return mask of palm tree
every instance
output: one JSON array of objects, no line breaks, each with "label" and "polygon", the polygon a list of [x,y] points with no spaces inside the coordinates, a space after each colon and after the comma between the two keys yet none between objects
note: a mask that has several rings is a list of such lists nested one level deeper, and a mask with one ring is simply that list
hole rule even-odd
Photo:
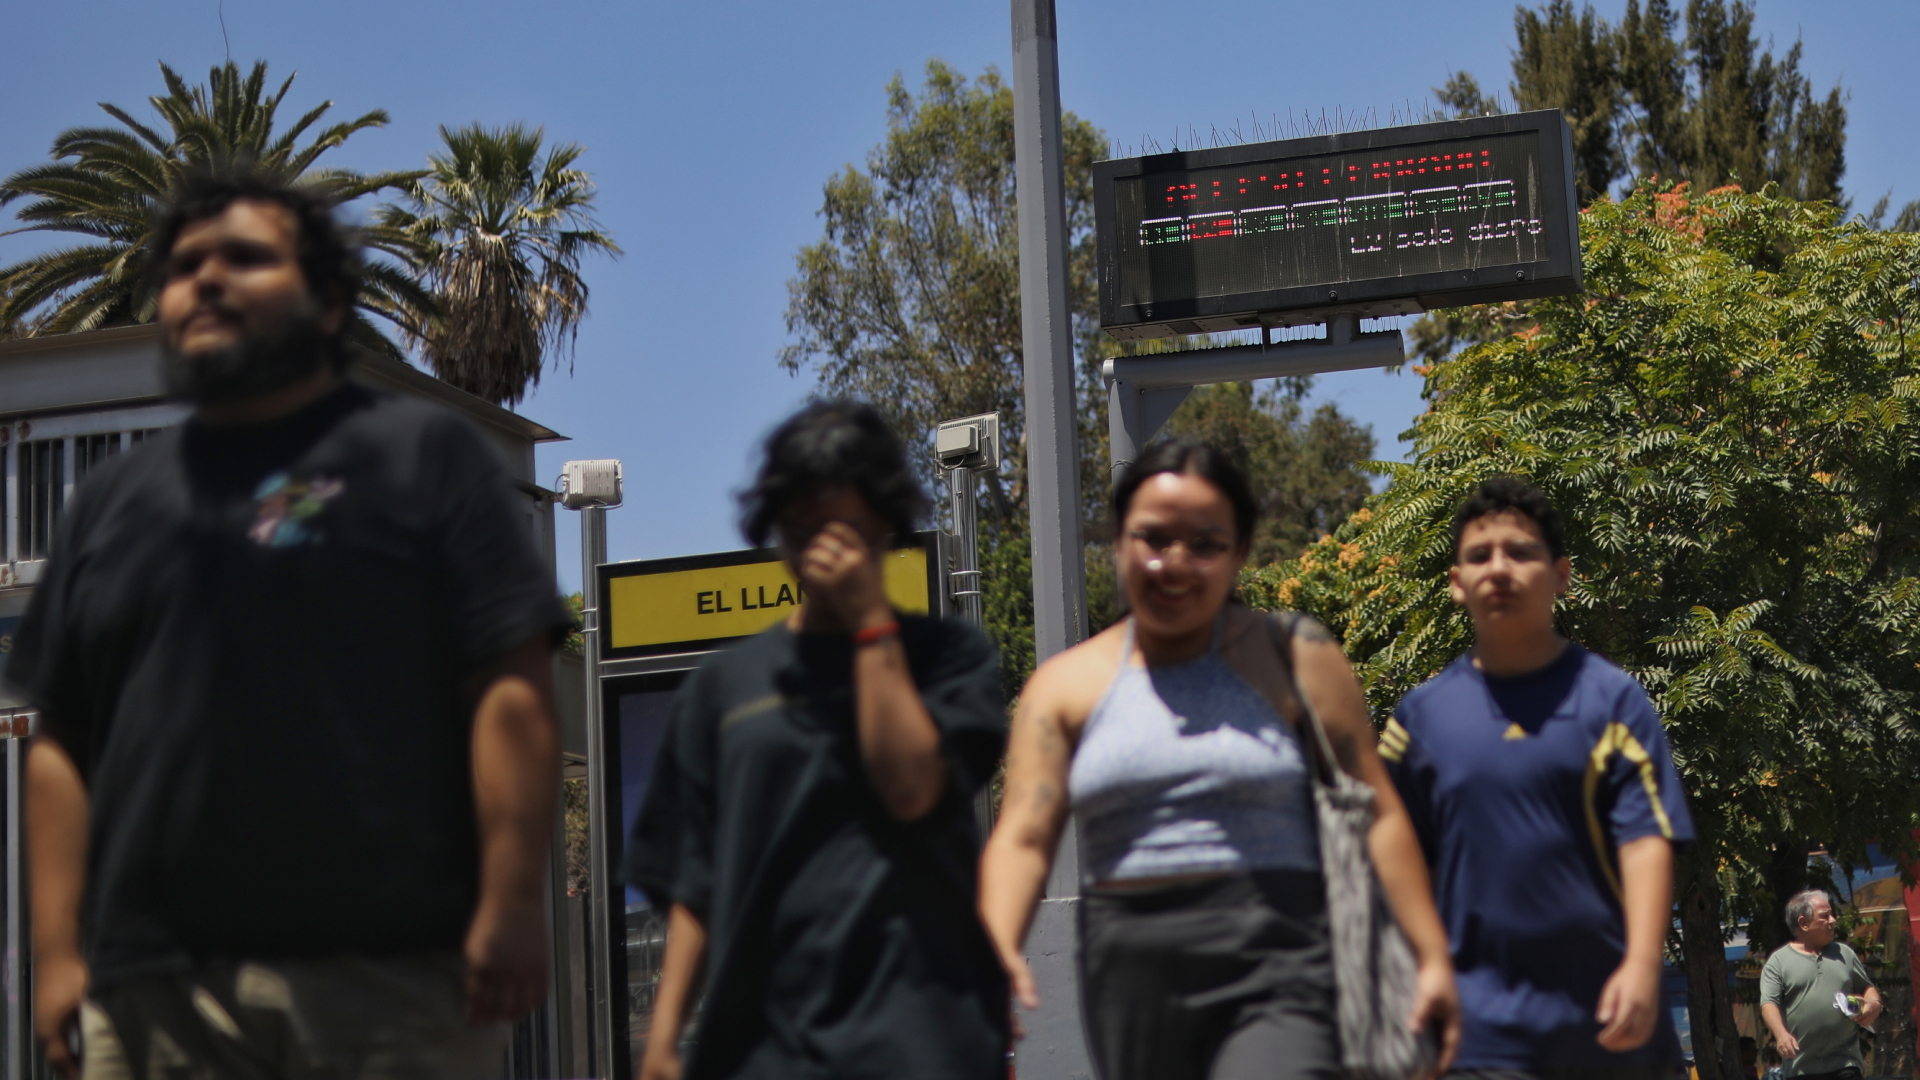
[{"label": "palm tree", "polygon": [[543,130],[516,125],[491,129],[476,124],[456,129],[440,128],[445,152],[430,156],[427,175],[407,187],[407,205],[382,207],[377,224],[411,243],[442,311],[411,334],[439,378],[495,403],[516,404],[539,379],[546,358],[570,349],[587,310],[588,288],[579,272],[583,254],[620,255],[620,249],[592,216],[595,188],[587,173],[573,166],[584,150],[576,144],[554,145],[542,156]]},{"label": "palm tree", "polygon": [[[24,168],[0,181],[0,206],[26,198],[16,215],[23,226],[0,236],[39,231],[81,234],[92,239],[37,255],[0,269],[0,325],[17,333],[62,333],[153,321],[158,297],[144,273],[156,214],[184,177],[194,171],[249,168],[312,187],[337,203],[410,183],[423,173],[366,173],[313,166],[318,158],[359,130],[386,125],[389,115],[380,109],[318,131],[303,147],[297,142],[332,108],[330,100],[308,111],[276,137],[275,116],[294,79],[290,76],[270,97],[266,92],[267,64],[258,61],[245,78],[231,61],[211,70],[206,86],[190,86],[165,64],[159,65],[169,93],[148,99],[164,122],[164,134],[110,103],[99,106],[123,127],[84,127],[65,130],[54,140],[51,163]],[[406,238],[375,227],[362,236],[371,248],[401,261],[369,260],[361,309],[383,316],[411,334],[435,310],[433,300],[403,267],[413,255]],[[360,342],[397,355],[399,350],[358,314],[353,331]]]}]

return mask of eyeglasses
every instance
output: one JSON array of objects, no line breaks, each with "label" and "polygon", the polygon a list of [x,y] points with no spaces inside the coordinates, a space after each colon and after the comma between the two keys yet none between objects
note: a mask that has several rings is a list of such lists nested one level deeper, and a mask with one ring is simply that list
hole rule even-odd
[{"label": "eyeglasses", "polygon": [[1182,548],[1190,561],[1196,564],[1210,564],[1217,561],[1234,550],[1232,545],[1214,536],[1204,535],[1190,539],[1177,538],[1168,534],[1151,530],[1138,530],[1128,532],[1128,539],[1144,546],[1157,556],[1165,557],[1176,545]]}]

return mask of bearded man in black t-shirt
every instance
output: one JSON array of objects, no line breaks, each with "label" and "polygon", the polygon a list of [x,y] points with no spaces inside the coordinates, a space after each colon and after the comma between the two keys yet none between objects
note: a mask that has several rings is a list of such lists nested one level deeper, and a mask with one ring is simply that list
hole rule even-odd
[{"label": "bearded man in black t-shirt", "polygon": [[156,232],[156,270],[166,378],[173,395],[193,405],[191,419],[92,474],[68,509],[6,673],[42,714],[26,765],[37,1029],[51,1061],[66,1076],[276,1078],[475,1077],[498,1071],[503,1027],[543,997],[548,959],[543,893],[558,773],[548,654],[567,621],[494,451],[453,413],[346,381],[343,349],[358,285],[357,254],[314,196],[251,177],[205,177],[190,182]]}]

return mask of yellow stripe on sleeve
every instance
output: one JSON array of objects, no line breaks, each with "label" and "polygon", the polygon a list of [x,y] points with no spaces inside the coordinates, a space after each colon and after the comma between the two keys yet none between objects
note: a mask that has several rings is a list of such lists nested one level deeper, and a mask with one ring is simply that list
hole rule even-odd
[{"label": "yellow stripe on sleeve", "polygon": [[1584,800],[1591,836],[1601,867],[1616,895],[1620,895],[1621,887],[1613,865],[1614,853],[1608,849],[1605,831],[1599,815],[1596,799],[1599,784],[1616,752],[1636,767],[1662,837],[1672,841],[1672,826],[1663,806],[1656,770],[1649,754],[1622,722],[1614,721],[1608,725],[1591,753],[1584,784]]},{"label": "yellow stripe on sleeve", "polygon": [[1404,727],[1398,722],[1397,717],[1391,717],[1379,736],[1378,751],[1381,758],[1387,761],[1397,763],[1401,761],[1410,745],[1410,736]]}]

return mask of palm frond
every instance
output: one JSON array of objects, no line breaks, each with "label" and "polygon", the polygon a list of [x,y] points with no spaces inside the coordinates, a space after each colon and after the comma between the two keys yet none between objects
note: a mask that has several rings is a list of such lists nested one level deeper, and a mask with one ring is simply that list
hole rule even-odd
[{"label": "palm frond", "polygon": [[373,352],[404,362],[406,358],[405,352],[377,328],[362,314],[356,313],[350,321],[346,331],[349,341]]},{"label": "palm frond", "polygon": [[369,128],[385,126],[388,122],[388,114],[383,110],[374,110],[352,121],[335,125],[317,134],[307,148],[289,158],[286,167],[292,174],[297,175],[305,171],[320,154],[341,144],[354,133]]},{"label": "palm frond", "polygon": [[440,127],[443,149],[429,156],[430,173],[405,188],[406,205],[382,207],[375,219],[387,235],[408,241],[439,300],[443,315],[418,320],[421,349],[440,378],[495,402],[518,403],[548,365],[568,353],[587,310],[589,291],[579,271],[581,257],[589,252],[617,257],[619,248],[591,217],[593,190],[589,176],[573,166],[583,151],[575,144],[560,144],[542,153],[544,131],[523,125],[447,127]]},{"label": "palm frond", "polygon": [[280,161],[287,158],[298,139],[311,125],[319,120],[333,105],[333,101],[325,101],[302,116],[265,150],[262,157],[269,160]]},{"label": "palm frond", "polygon": [[[163,155],[169,152],[170,146],[169,142],[152,129],[134,119],[122,109],[109,103],[98,103],[101,109],[127,127],[155,153]],[[56,157],[65,156],[65,152],[61,149],[63,142],[71,138],[97,132],[104,138],[122,134],[111,129],[94,129],[82,128],[69,130],[56,138],[54,153]]]},{"label": "palm frond", "polygon": [[0,310],[8,320],[20,319],[30,309],[92,279],[101,277],[117,251],[116,246],[95,244],[68,247],[42,253],[20,263],[0,269],[0,279],[8,283],[4,306]]},{"label": "palm frond", "polygon": [[[46,252],[0,271],[0,324],[13,332],[55,333],[154,318],[157,299],[143,271],[155,213],[189,170],[246,166],[268,170],[288,181],[307,181],[340,202],[381,190],[403,191],[426,175],[424,171],[373,173],[315,167],[320,157],[359,131],[387,123],[387,113],[377,109],[303,139],[325,116],[331,101],[308,110],[275,137],[275,116],[296,78],[291,74],[270,92],[264,60],[244,71],[231,61],[211,68],[204,83],[193,85],[165,63],[158,65],[165,91],[147,99],[163,124],[148,125],[113,103],[99,106],[118,126],[80,126],[61,132],[52,143],[52,161],[19,169],[0,181],[0,205],[15,204],[18,227],[3,233],[58,232],[94,238],[96,242]],[[395,276],[385,275],[368,305],[399,312],[409,304],[432,311],[422,288],[407,289]],[[377,249],[409,266],[420,256],[410,237],[400,232],[374,237]],[[396,326],[421,323],[407,315]]]}]

